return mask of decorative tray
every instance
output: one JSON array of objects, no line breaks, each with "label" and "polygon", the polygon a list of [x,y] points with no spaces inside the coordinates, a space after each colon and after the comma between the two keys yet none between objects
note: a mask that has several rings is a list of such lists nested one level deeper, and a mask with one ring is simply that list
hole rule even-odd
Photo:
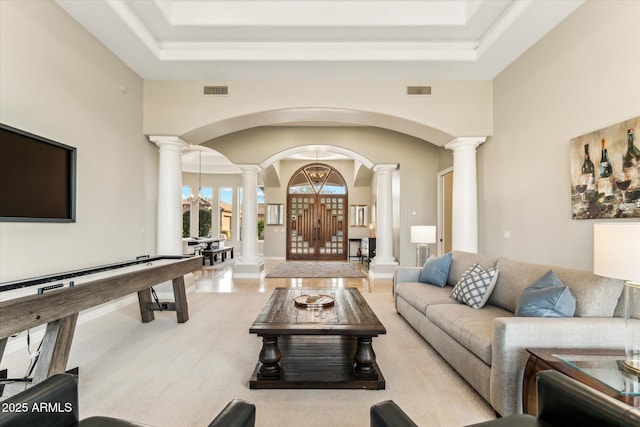
[{"label": "decorative tray", "polygon": [[318,309],[330,306],[334,304],[334,299],[332,296],[320,294],[318,295],[305,295],[300,295],[294,298],[294,301],[296,305],[301,307],[313,309]]}]

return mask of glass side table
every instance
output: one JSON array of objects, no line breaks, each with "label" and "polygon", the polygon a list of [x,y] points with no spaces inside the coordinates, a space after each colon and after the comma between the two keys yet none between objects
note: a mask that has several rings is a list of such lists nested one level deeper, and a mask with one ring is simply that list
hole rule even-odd
[{"label": "glass side table", "polygon": [[625,396],[640,396],[640,378],[637,376],[623,369],[622,363],[625,359],[624,355],[617,356],[612,355],[573,354],[559,352],[553,356],[577,370],[589,376],[618,393]]},{"label": "glass side table", "polygon": [[535,415],[537,414],[537,392],[536,375],[538,371],[552,369],[558,371],[607,395],[622,401],[632,406],[640,407],[640,378],[622,369],[621,365],[625,355],[623,350],[585,349],[527,349],[529,356],[524,372],[523,383],[523,412]]}]

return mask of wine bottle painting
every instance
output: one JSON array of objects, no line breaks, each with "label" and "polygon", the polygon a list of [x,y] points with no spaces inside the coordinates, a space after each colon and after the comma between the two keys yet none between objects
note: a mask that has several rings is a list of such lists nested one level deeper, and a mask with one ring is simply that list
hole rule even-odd
[{"label": "wine bottle painting", "polygon": [[640,116],[572,139],[570,143],[571,175],[571,202],[573,219],[630,218],[640,218]]}]

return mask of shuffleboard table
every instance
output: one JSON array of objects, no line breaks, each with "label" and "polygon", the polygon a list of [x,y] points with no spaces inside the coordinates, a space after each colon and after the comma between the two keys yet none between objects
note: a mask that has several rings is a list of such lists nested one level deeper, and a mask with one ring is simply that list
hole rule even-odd
[{"label": "shuffleboard table", "polygon": [[142,323],[154,320],[154,311],[159,308],[152,298],[152,286],[172,280],[175,302],[163,309],[175,309],[178,323],[183,323],[189,319],[184,275],[202,268],[202,256],[159,256],[150,258],[144,257],[131,261],[12,282],[0,283],[0,361],[3,355],[8,339],[13,335],[41,325],[47,325],[32,381],[38,383],[51,376],[65,371],[79,312],[136,292],[138,296]]}]

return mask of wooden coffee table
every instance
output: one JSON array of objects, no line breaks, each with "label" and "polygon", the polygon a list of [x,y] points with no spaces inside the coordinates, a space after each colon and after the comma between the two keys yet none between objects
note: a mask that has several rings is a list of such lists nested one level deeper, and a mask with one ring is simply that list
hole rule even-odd
[{"label": "wooden coffee table", "polygon": [[[385,389],[385,380],[376,362],[376,358],[371,339],[387,331],[356,288],[319,289],[291,288],[276,288],[251,327],[250,332],[262,337],[263,345],[259,355],[259,359],[250,381],[250,389],[316,388],[321,389]],[[333,297],[335,301],[333,305],[319,309],[311,309],[297,306],[292,299],[303,294],[311,295],[324,294]]]},{"label": "wooden coffee table", "polygon": [[537,391],[536,374],[543,370],[556,370],[607,395],[633,406],[640,407],[640,380],[636,377],[625,372],[618,362],[624,359],[624,350],[586,349],[544,349],[535,348],[527,350],[529,357],[524,371],[523,384],[523,412],[533,415],[537,415]]}]

